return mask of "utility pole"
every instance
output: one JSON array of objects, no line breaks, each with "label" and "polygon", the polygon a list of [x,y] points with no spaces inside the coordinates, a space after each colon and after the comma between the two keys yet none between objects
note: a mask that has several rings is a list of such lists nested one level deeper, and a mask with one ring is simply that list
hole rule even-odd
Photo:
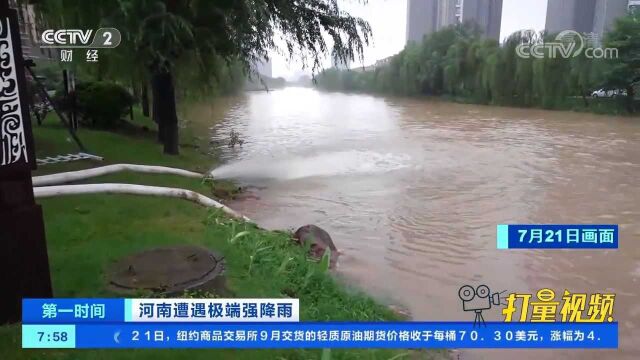
[{"label": "utility pole", "polygon": [[22,52],[17,10],[9,8],[9,0],[0,0],[0,49],[3,49],[0,61],[0,280],[0,324],[21,321],[22,299],[28,297],[46,298],[52,296],[52,292],[42,210],[35,202],[31,177],[31,172],[36,169],[36,161],[30,116],[29,112],[24,63]]}]

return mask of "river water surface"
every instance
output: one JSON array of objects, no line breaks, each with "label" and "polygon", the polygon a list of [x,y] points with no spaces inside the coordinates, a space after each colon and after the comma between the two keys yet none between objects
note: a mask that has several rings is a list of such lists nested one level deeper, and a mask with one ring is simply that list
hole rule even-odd
[{"label": "river water surface", "polygon": [[[248,93],[239,97],[215,102],[198,110],[201,115],[212,117],[212,138],[222,144],[234,129],[246,143],[241,147],[219,146],[226,164],[213,171],[214,176],[236,179],[251,189],[247,197],[230,205],[267,228],[294,228],[311,222],[327,229],[342,252],[337,272],[351,283],[380,298],[406,306],[416,320],[473,320],[473,314],[463,312],[457,295],[459,286],[487,284],[493,291],[534,292],[543,287],[576,292],[616,292],[615,317],[620,327],[620,351],[469,351],[461,353],[460,359],[518,358],[523,359],[640,359],[640,120],[588,114],[468,105],[421,99],[403,99],[321,92],[302,88],[289,88],[277,91]],[[496,225],[504,223],[620,223],[620,249],[615,251],[496,251]],[[498,310],[484,314],[487,320],[501,320]]]}]

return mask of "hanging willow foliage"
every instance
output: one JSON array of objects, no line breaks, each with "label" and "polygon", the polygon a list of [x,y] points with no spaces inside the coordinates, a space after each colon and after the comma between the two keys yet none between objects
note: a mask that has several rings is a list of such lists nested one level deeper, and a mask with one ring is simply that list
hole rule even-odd
[{"label": "hanging willow foliage", "polygon": [[[314,0],[296,1],[274,0],[121,0],[99,1],[73,0],[41,0],[40,5],[50,23],[61,27],[93,29],[103,26],[115,27],[123,34],[123,41],[119,48],[109,51],[91,71],[97,78],[110,77],[118,79],[130,79],[132,83],[150,81],[152,85],[160,139],[164,144],[165,153],[178,154],[178,130],[175,100],[177,77],[209,83],[215,79],[221,80],[220,63],[233,70],[232,62],[239,63],[246,73],[254,62],[267,60],[270,51],[279,51],[291,58],[298,58],[317,73],[325,56],[330,55],[335,59],[347,63],[363,56],[363,49],[368,44],[371,31],[368,23],[341,10],[338,0]],[[281,50],[276,44],[276,37],[285,45]],[[87,64],[75,64],[81,68]],[[196,68],[199,76],[193,76]]]},{"label": "hanging willow foliage", "polygon": [[408,95],[442,95],[476,103],[527,107],[534,106],[554,109],[579,107],[586,108],[590,106],[589,93],[600,88],[625,89],[628,95],[627,102],[610,99],[606,103],[613,107],[608,112],[634,111],[628,102],[633,102],[634,86],[640,79],[640,11],[619,19],[605,38],[605,47],[618,49],[618,57],[607,59],[590,58],[583,52],[568,58],[561,57],[525,58],[518,56],[516,48],[520,43],[539,44],[556,40],[554,34],[537,33],[533,31],[520,31],[511,35],[501,44],[494,40],[483,38],[474,26],[467,24],[452,26],[426,36],[421,42],[407,44],[404,50],[392,57],[387,64],[368,71],[341,71],[337,69],[326,70],[317,77],[319,87],[331,90],[374,92]]}]

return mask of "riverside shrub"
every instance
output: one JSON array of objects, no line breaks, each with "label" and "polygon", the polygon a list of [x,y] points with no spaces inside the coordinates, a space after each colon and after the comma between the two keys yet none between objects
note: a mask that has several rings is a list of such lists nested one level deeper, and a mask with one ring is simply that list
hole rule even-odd
[{"label": "riverside shrub", "polygon": [[92,127],[101,128],[115,128],[126,113],[133,102],[133,97],[126,88],[116,83],[103,81],[97,81],[78,84],[75,91],[77,110],[83,122]]}]

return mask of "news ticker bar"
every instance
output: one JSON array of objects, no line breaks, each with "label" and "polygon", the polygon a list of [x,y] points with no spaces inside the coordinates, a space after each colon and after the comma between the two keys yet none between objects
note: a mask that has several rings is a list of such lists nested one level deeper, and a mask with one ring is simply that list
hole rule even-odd
[{"label": "news ticker bar", "polygon": [[109,324],[28,324],[22,326],[22,348],[105,348],[236,348],[240,349],[297,348],[520,348],[578,348],[618,348],[618,323],[506,323],[490,322],[482,326],[475,326],[471,323],[453,322],[434,322],[320,323],[302,322],[298,323],[282,323],[218,324],[188,323],[137,324],[131,323]]},{"label": "news ticker bar", "polygon": [[137,322],[293,322],[299,321],[299,300],[288,298],[260,299],[246,299],[242,298],[222,299],[212,298],[208,299],[166,298],[141,299],[87,298],[56,298],[52,299],[23,299],[22,316],[23,324],[37,323],[42,324]]},{"label": "news ticker bar", "polygon": [[617,249],[619,245],[619,227],[615,224],[511,224],[509,225],[501,224],[497,226],[497,249]]}]

